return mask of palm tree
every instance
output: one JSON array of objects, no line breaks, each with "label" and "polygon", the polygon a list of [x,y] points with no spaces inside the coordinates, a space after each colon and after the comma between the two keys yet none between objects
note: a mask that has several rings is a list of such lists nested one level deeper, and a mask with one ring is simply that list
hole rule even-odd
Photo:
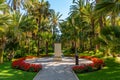
[{"label": "palm tree", "polygon": [[[67,38],[71,39],[72,42],[73,40],[74,46],[74,50],[73,48],[75,55],[76,53],[76,65],[80,64],[78,63],[78,59],[77,46],[77,42],[79,38],[79,27],[75,25],[75,18],[73,17],[68,17],[67,20],[68,21],[66,26],[67,28],[67,32],[66,30],[65,35],[68,35],[69,37]],[[67,33],[68,34],[66,34],[66,33]]]},{"label": "palm tree", "polygon": [[20,8],[21,6],[22,8],[22,2],[24,2],[24,0],[6,0],[7,4],[8,3],[12,10],[18,10],[19,12]]},{"label": "palm tree", "polygon": [[[0,63],[3,63],[3,56],[4,50],[6,43],[6,35],[5,37],[6,34],[7,29],[8,31],[9,18],[10,18],[8,14],[4,15],[6,14],[3,15],[1,12],[0,17]],[[4,9],[8,7],[7,6],[4,2],[4,0],[1,0],[0,3],[0,11],[3,12],[4,12]]]},{"label": "palm tree", "polygon": [[58,12],[57,13],[54,11],[52,11],[51,16],[51,26],[52,30],[51,28],[53,36],[53,41],[57,38],[55,37],[56,33],[56,30],[61,27],[59,25],[60,20],[61,22],[60,17],[63,15]]},{"label": "palm tree", "polygon": [[34,18],[36,21],[36,23],[38,27],[37,37],[38,41],[37,40],[38,44],[38,48],[37,55],[39,55],[40,51],[40,40],[42,40],[42,38],[40,34],[40,33],[44,31],[42,31],[46,26],[45,22],[46,23],[49,23],[49,21],[51,13],[52,10],[48,8],[50,8],[50,5],[48,1],[41,0],[39,3],[39,0],[33,0],[35,1],[30,1],[26,4],[25,5],[27,12],[27,14],[34,16]]},{"label": "palm tree", "polygon": [[[83,46],[82,42],[83,44],[83,27],[82,26],[86,25],[85,21],[82,19],[85,19],[85,15],[84,17],[85,14],[82,14],[85,12],[82,10],[86,7],[84,7],[86,4],[84,0],[73,0],[74,5],[72,5],[70,9],[71,11],[70,10],[71,16],[70,14],[71,18],[75,19],[72,21],[74,22],[73,26],[75,29],[75,33],[76,31],[75,35],[76,35],[75,42],[77,39],[80,39],[80,43],[81,47]],[[93,17],[89,19],[92,19],[90,20],[91,24],[91,26],[93,29],[92,29],[94,33],[94,20]],[[76,56],[77,57],[78,57],[77,50],[76,48],[75,50]],[[76,58],[76,64],[78,64],[78,59]],[[89,24],[89,23],[88,22],[88,24]],[[80,37],[81,38],[79,38],[79,37]],[[76,44],[75,43],[75,45],[76,45]]]},{"label": "palm tree", "polygon": [[49,31],[45,31],[41,33],[42,38],[45,42],[45,52],[47,56],[48,54],[48,48],[50,40],[52,37],[52,33]]},{"label": "palm tree", "polygon": [[8,15],[0,15],[0,63],[3,63],[3,56],[4,50],[6,43],[6,36],[5,36],[8,29],[7,23],[8,25],[8,18],[9,20]]},{"label": "palm tree", "polygon": [[[11,42],[8,43],[14,42],[18,42],[20,45],[18,46],[22,49],[27,47],[28,48],[23,50],[26,51],[22,53],[24,53],[27,52],[25,53],[30,53],[30,47],[29,46],[30,42],[30,38],[32,38],[32,31],[33,33],[35,29],[37,29],[36,25],[36,21],[35,21],[34,17],[28,15],[22,14],[18,12],[14,12],[13,14],[12,12],[12,19],[11,17],[12,21],[10,26],[10,30],[9,31],[13,33],[13,35],[11,39]],[[17,47],[12,46],[12,49],[10,50],[13,50]],[[21,43],[24,41],[25,42],[24,45],[22,44]],[[23,55],[25,54],[20,54]],[[17,41],[14,41],[15,40]]]},{"label": "palm tree", "polygon": [[108,27],[104,27],[101,32],[101,35],[99,37],[99,41],[102,47],[105,51],[105,54],[103,54],[107,56],[108,55],[112,55],[114,58],[116,54],[114,53],[119,53],[120,51],[120,39],[119,41],[120,37],[119,35],[120,33],[120,27],[118,26],[106,26]]},{"label": "palm tree", "polygon": [[120,2],[119,0],[103,0],[105,1],[101,1],[101,2],[97,4],[95,9],[100,13],[106,14],[106,15],[110,16],[111,20],[111,25],[114,26],[116,25],[116,16],[119,14],[120,10],[120,6],[119,2]]}]

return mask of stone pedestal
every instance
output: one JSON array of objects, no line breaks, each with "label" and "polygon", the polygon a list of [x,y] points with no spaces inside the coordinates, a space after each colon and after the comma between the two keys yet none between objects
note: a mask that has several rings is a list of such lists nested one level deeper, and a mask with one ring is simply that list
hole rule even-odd
[{"label": "stone pedestal", "polygon": [[61,43],[55,43],[54,46],[54,60],[59,61],[63,60],[62,59],[62,55],[61,48]]}]

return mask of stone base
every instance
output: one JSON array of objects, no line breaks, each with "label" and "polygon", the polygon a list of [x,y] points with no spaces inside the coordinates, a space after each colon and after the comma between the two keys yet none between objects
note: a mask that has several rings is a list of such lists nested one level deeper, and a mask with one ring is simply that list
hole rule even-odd
[{"label": "stone base", "polygon": [[62,61],[62,57],[58,57],[56,55],[53,59],[53,60],[58,61]]}]

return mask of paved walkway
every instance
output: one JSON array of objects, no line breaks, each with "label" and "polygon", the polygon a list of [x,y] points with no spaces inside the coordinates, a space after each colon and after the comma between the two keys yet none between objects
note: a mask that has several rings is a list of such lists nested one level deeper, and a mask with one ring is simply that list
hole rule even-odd
[{"label": "paved walkway", "polygon": [[[74,58],[63,58],[62,61],[57,62],[59,61],[53,61],[53,58],[41,58],[39,59],[27,60],[27,62],[39,64],[40,62],[43,66],[43,69],[39,72],[38,73],[34,78],[33,80],[79,80],[76,76],[71,69],[71,65],[72,67],[75,63]],[[79,59],[79,63],[81,64],[86,63],[91,63],[91,61],[83,59]]]}]

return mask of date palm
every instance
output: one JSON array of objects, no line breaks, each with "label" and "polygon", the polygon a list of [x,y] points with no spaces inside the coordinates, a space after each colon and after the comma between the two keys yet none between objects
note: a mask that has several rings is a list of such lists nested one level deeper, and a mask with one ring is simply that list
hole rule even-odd
[{"label": "date palm", "polygon": [[22,2],[25,0],[6,0],[6,1],[10,6],[12,10],[20,10],[20,7],[22,7]]},{"label": "date palm", "polygon": [[8,30],[8,26],[9,28],[8,24],[10,23],[10,18],[8,14],[3,14],[4,12],[4,9],[7,8],[8,8],[4,1],[5,0],[1,0],[0,3],[0,12],[3,12],[3,13],[0,14],[0,63],[3,63],[3,56],[4,50],[6,43],[6,33]]},{"label": "date palm", "polygon": [[120,27],[118,26],[106,26],[108,27],[104,27],[101,32],[101,35],[99,36],[99,40],[103,49],[105,50],[105,55],[112,55],[114,58],[116,54],[114,53],[119,53],[120,51],[120,35],[119,37],[120,31]]},{"label": "date palm", "polygon": [[30,16],[34,16],[35,21],[36,19],[36,24],[38,27],[37,37],[38,41],[37,40],[38,44],[38,48],[37,55],[39,55],[40,51],[40,40],[42,40],[42,38],[40,34],[40,33],[44,31],[44,28],[46,28],[46,24],[44,23],[49,23],[49,21],[52,9],[51,11],[50,6],[50,5],[48,1],[40,0],[41,1],[37,0],[33,0],[35,1],[32,0],[31,1],[27,1],[29,2],[24,5],[26,8],[27,14],[32,15]]},{"label": "date palm", "polygon": [[120,3],[119,5],[120,1],[118,0],[105,0],[101,1],[101,2],[97,4],[95,9],[100,13],[106,14],[106,15],[110,16],[111,20],[111,25],[114,26],[116,25],[116,16],[118,16],[120,11]]},{"label": "date palm", "polygon": [[[95,33],[94,28],[95,30],[95,23],[94,16],[93,7],[92,9],[93,6],[89,3],[85,3],[90,1],[86,0],[87,1],[83,0],[73,0],[74,5],[71,6],[70,10],[71,10],[70,14],[72,17],[73,19],[74,17],[74,26],[72,27],[76,27],[79,28],[75,30],[78,31],[80,39],[79,37],[80,41],[81,48],[82,48],[84,44],[83,39],[84,41],[83,37],[84,38],[83,36],[85,35],[87,30],[83,30],[86,29],[86,25],[90,25],[88,26],[91,27],[91,31],[93,36]],[[94,36],[91,37],[94,39]]]},{"label": "date palm", "polygon": [[[61,15],[58,11],[57,13],[54,11],[52,11],[50,21],[51,19],[51,23],[50,26],[51,24],[51,29],[53,37],[53,41],[58,40],[56,39],[57,37],[57,33],[59,27],[60,30],[60,25],[59,24],[61,20],[60,17],[61,19],[62,13]],[[55,42],[53,42],[53,43],[54,43]]]}]

